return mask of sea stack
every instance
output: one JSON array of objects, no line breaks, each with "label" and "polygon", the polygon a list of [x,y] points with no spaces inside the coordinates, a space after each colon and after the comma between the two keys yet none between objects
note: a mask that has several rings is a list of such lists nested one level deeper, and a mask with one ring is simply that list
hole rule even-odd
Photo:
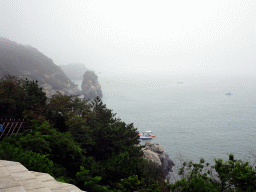
[{"label": "sea stack", "polygon": [[98,81],[98,77],[95,73],[95,72],[89,70],[85,72],[83,76],[82,86],[81,86],[83,94],[85,99],[93,99],[98,96],[101,98],[103,97],[101,87]]}]

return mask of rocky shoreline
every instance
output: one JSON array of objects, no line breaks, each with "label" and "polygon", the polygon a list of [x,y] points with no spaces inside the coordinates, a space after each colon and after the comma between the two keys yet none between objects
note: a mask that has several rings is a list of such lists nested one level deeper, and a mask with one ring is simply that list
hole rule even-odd
[{"label": "rocky shoreline", "polygon": [[[170,172],[174,172],[173,171],[172,169],[175,164],[174,163],[170,158],[168,154],[165,152],[164,151],[163,147],[159,144],[158,143],[146,142],[145,144],[145,148],[142,148],[142,149],[144,153],[144,157],[149,160],[151,160],[161,166],[164,174],[166,178],[168,176]],[[139,145],[141,146],[140,143]]]}]

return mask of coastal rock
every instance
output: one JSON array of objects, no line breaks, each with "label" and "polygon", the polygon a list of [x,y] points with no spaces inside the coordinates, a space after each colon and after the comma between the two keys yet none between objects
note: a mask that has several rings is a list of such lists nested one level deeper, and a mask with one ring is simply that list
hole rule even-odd
[{"label": "coastal rock", "polygon": [[68,86],[67,84],[62,90],[60,89],[53,89],[52,86],[46,83],[44,84],[39,84],[39,86],[43,88],[42,91],[46,93],[47,98],[50,99],[52,96],[53,95],[57,93],[57,91],[61,93],[63,95],[69,95],[67,96],[74,95],[81,95],[82,93],[82,92],[78,87],[77,85]]},{"label": "coastal rock", "polygon": [[151,160],[156,163],[160,166],[162,165],[161,161],[157,153],[154,152],[146,149],[144,148],[143,150],[142,148],[145,158]]},{"label": "coastal rock", "polygon": [[82,91],[77,87],[79,86],[73,83],[70,84],[70,83],[66,84],[63,84],[67,87],[62,90],[68,95],[82,95]]},{"label": "coastal rock", "polygon": [[146,142],[145,145],[146,143],[146,148],[156,153],[161,154],[165,151],[164,150],[162,146],[161,146],[157,143]]},{"label": "coastal rock", "polygon": [[53,60],[49,58],[35,48],[29,45],[25,45],[19,44],[13,41],[0,37],[0,56],[1,60],[0,65],[0,78],[6,75],[16,76],[24,79],[33,80],[37,80],[39,87],[43,87],[43,91],[46,92],[47,97],[49,98],[58,91],[64,94],[71,95],[81,95],[82,91],[69,79],[60,67],[53,63]]},{"label": "coastal rock", "polygon": [[83,74],[88,70],[86,66],[82,63],[70,63],[72,64],[64,65],[59,65],[64,72],[67,76],[69,79],[74,80],[83,80]]},{"label": "coastal rock", "polygon": [[161,166],[165,177],[168,176],[169,172],[173,172],[172,167],[175,165],[166,152],[165,153],[162,146],[161,146],[157,143],[146,142],[145,144],[145,148],[142,148],[142,149],[144,153],[145,158],[151,160]]},{"label": "coastal rock", "polygon": [[93,71],[89,70],[85,72],[83,76],[83,81],[81,86],[83,94],[85,99],[93,99],[98,96],[101,98],[103,97],[101,87],[98,81],[98,76]]}]

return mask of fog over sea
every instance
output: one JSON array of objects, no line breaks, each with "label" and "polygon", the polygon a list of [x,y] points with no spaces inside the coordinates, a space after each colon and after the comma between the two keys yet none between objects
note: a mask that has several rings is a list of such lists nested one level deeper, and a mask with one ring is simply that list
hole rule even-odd
[{"label": "fog over sea", "polygon": [[[113,109],[112,113],[117,113],[116,118],[118,117],[127,124],[134,123],[134,127],[140,132],[151,130],[156,137],[149,141],[159,143],[169,155],[176,165],[179,152],[183,155],[184,159],[191,160],[197,164],[202,157],[212,165],[215,165],[214,158],[228,160],[228,153],[233,153],[236,159],[240,159],[245,160],[249,155],[250,150],[256,155],[256,77],[252,76],[232,75],[228,76],[214,75],[198,75],[177,76],[167,75],[163,76],[122,74],[110,74],[103,73],[97,74],[103,92],[103,96],[102,100],[108,109]],[[82,81],[74,81],[80,88]],[[254,163],[254,159],[250,159],[251,165]],[[232,95],[226,95],[229,91]]]}]

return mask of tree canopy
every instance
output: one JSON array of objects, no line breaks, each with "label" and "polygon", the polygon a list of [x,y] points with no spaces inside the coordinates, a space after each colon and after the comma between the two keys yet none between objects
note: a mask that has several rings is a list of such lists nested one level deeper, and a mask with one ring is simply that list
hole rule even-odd
[{"label": "tree canopy", "polygon": [[[24,166],[30,170],[48,173],[60,181],[71,183],[88,192],[101,191],[141,191],[139,192],[175,191],[252,191],[256,189],[256,177],[255,169],[247,163],[244,163],[239,160],[234,160],[234,156],[230,154],[230,160],[224,163],[221,159],[215,160],[216,165],[211,167],[218,172],[219,179],[217,180],[210,177],[210,172],[201,173],[204,167],[204,160],[202,159],[199,164],[190,162],[184,164],[180,170],[180,174],[185,174],[183,178],[173,184],[166,182],[162,169],[159,165],[143,158],[143,145],[139,147],[138,134],[137,128],[134,128],[133,123],[127,124],[120,119],[116,119],[114,114],[103,103],[99,97],[95,98],[91,105],[87,102],[90,100],[83,100],[74,95],[69,96],[58,93],[52,96],[48,104],[45,94],[35,81],[22,80],[14,76],[7,76],[6,79],[1,78],[0,85],[0,117],[4,116],[10,118],[25,118],[29,123],[32,132],[19,133],[16,137],[7,137],[0,141],[0,159],[21,162]],[[190,170],[186,175],[184,172],[186,166]],[[206,163],[206,169],[210,165]]]}]

